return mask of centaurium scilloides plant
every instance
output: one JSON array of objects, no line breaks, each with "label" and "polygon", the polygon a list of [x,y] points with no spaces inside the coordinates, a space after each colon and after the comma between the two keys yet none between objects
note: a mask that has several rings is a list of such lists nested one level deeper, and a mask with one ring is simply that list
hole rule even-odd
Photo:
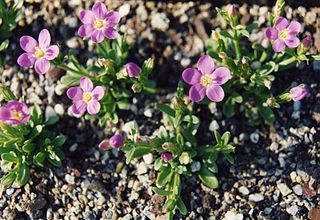
[{"label": "centaurium scilloides plant", "polygon": [[[272,84],[276,77],[276,73],[293,67],[302,62],[308,62],[312,60],[320,60],[320,55],[311,55],[309,51],[312,40],[308,34],[300,41],[301,24],[296,21],[289,21],[280,15],[285,4],[284,0],[278,0],[274,9],[273,13],[269,13],[269,21],[268,26],[265,30],[261,29],[262,24],[258,22],[254,22],[247,26],[239,24],[239,18],[234,4],[226,10],[217,8],[218,14],[226,21],[231,30],[214,30],[210,39],[207,44],[207,54],[215,60],[216,65],[226,68],[230,71],[231,77],[223,86],[223,90],[225,94],[225,99],[223,102],[223,112],[228,118],[243,111],[250,123],[256,125],[264,121],[271,124],[276,120],[272,108],[280,108],[280,104],[292,101],[300,101],[296,97],[305,97],[308,93],[305,85],[302,84],[295,88],[289,88],[276,94],[271,92]],[[203,88],[206,83],[204,75],[199,82],[202,87],[197,86],[197,93],[193,93],[194,89],[193,83],[190,92],[190,99],[196,102],[205,103],[212,101],[218,102],[223,100],[212,99],[207,93],[208,99],[197,99],[196,96],[203,97]],[[265,34],[265,38],[269,40],[269,47],[262,46],[260,42],[250,42],[252,33],[260,28]],[[223,96],[222,90],[215,89],[215,95]],[[185,82],[190,84],[189,80],[184,77],[188,69],[183,72],[182,76]],[[195,78],[200,74],[195,73]]]}]

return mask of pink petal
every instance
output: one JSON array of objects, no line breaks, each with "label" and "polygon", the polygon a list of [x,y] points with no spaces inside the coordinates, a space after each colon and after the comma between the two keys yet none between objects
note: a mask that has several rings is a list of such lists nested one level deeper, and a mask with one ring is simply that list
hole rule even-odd
[{"label": "pink petal", "polygon": [[213,85],[208,88],[207,87],[206,94],[207,96],[211,101],[218,102],[222,101],[224,97],[224,91],[221,86],[217,85]]},{"label": "pink petal", "polygon": [[94,30],[91,36],[91,40],[97,43],[101,43],[104,39],[104,36],[103,31],[99,30]]},{"label": "pink petal", "polygon": [[88,113],[92,115],[97,114],[100,110],[100,103],[96,100],[91,100],[87,105],[87,109]]},{"label": "pink petal", "polygon": [[299,33],[301,28],[301,24],[300,23],[296,21],[292,21],[288,27],[287,28],[290,34],[295,35]]},{"label": "pink petal", "polygon": [[288,27],[289,23],[287,19],[283,17],[279,17],[276,22],[275,25],[276,29],[279,31],[283,30]]},{"label": "pink petal", "polygon": [[70,87],[67,91],[67,95],[69,99],[77,101],[77,100],[81,100],[83,96],[83,90],[79,87]]},{"label": "pink petal", "polygon": [[92,11],[88,10],[84,10],[80,12],[80,16],[79,16],[82,23],[85,24],[93,24],[96,18],[95,17],[94,13]]},{"label": "pink petal", "polygon": [[81,37],[87,37],[91,36],[91,35],[94,30],[93,26],[90,24],[84,24],[83,26],[82,24],[78,30],[78,35]]},{"label": "pink petal", "polygon": [[120,15],[119,13],[114,11],[111,11],[107,13],[105,19],[106,17],[107,25],[108,27],[112,27],[119,23],[120,19]]},{"label": "pink petal", "polygon": [[15,110],[20,111],[24,108],[22,107],[26,105],[25,104],[21,102],[13,100],[9,101],[8,100],[6,107],[11,110]]},{"label": "pink petal", "polygon": [[58,56],[59,52],[59,47],[55,45],[51,46],[50,46],[47,48],[45,58],[48,60],[52,60],[56,58]]},{"label": "pink petal", "polygon": [[202,85],[198,84],[195,85],[194,85],[190,88],[189,92],[189,96],[192,101],[197,102],[201,101],[205,96],[205,89]]},{"label": "pink petal", "polygon": [[39,44],[39,46],[43,49],[45,49],[50,46],[51,38],[49,31],[46,29],[45,29],[41,30],[41,31],[38,38]]},{"label": "pink petal", "polygon": [[285,44],[290,48],[294,48],[298,47],[298,46],[300,42],[299,38],[295,37],[289,37],[289,38],[285,40]]},{"label": "pink petal", "polygon": [[109,28],[105,28],[103,31],[103,34],[106,38],[110,39],[114,39],[118,38],[119,34],[116,29],[112,27],[107,27]]},{"label": "pink petal", "polygon": [[231,74],[228,68],[224,67],[220,67],[218,68],[214,71],[212,75],[213,77],[213,83],[220,85],[224,84],[225,83],[231,78]]},{"label": "pink petal", "polygon": [[24,53],[22,54],[18,57],[17,62],[20,66],[25,67],[29,67],[33,66],[36,60],[32,55],[31,53]]},{"label": "pink petal", "polygon": [[199,71],[193,68],[188,68],[184,70],[182,74],[182,77],[185,82],[191,85],[194,85],[199,83],[200,82],[201,74]]},{"label": "pink petal", "polygon": [[104,95],[105,91],[105,90],[102,86],[99,86],[95,87],[92,91],[93,98],[96,100],[101,100]]},{"label": "pink petal", "polygon": [[20,45],[23,50],[30,53],[34,53],[35,52],[35,48],[38,46],[38,42],[32,37],[28,36],[22,36],[20,39]]},{"label": "pink petal", "polygon": [[11,115],[10,110],[7,108],[0,108],[0,121],[5,121],[10,119]]},{"label": "pink petal", "polygon": [[211,57],[207,55],[204,55],[199,58],[201,59],[199,59],[197,64],[198,68],[202,74],[209,74],[213,73],[215,67],[214,62],[214,61]]},{"label": "pink petal", "polygon": [[278,37],[278,31],[276,29],[272,28],[267,28],[265,32],[266,37],[270,40],[276,40]]},{"label": "pink petal", "polygon": [[102,3],[101,2],[97,2],[93,5],[92,10],[95,16],[101,19],[104,19],[106,16],[107,10],[106,6]]},{"label": "pink petal", "polygon": [[44,58],[42,59],[40,59],[36,60],[34,67],[36,72],[39,74],[44,74],[49,71],[50,67],[50,62]]},{"label": "pink petal", "polygon": [[80,85],[81,89],[85,92],[91,92],[93,89],[93,84],[91,80],[87,77],[81,77],[80,81]]},{"label": "pink petal", "polygon": [[282,40],[279,39],[275,40],[272,46],[274,51],[276,52],[280,52],[284,50],[285,48],[285,42]]},{"label": "pink petal", "polygon": [[71,109],[74,115],[78,115],[81,116],[85,113],[87,105],[86,104],[86,103],[81,100],[77,101],[75,101],[73,105],[72,104]]}]

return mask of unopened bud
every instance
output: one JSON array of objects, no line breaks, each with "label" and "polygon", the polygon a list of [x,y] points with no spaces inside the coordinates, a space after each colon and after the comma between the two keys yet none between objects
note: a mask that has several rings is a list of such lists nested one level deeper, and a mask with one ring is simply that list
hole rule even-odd
[{"label": "unopened bud", "polygon": [[186,165],[192,162],[192,160],[188,153],[187,152],[183,152],[180,156],[179,158],[179,162],[184,165]]},{"label": "unopened bud", "polygon": [[111,146],[108,140],[104,139],[106,140],[101,141],[98,146],[100,150],[107,150],[111,148]]},{"label": "unopened bud", "polygon": [[311,35],[308,35],[303,39],[302,44],[304,48],[309,48],[311,44],[312,40]]},{"label": "unopened bud", "polygon": [[216,42],[218,42],[220,39],[219,33],[218,32],[213,30],[211,35],[212,35],[213,40]]},{"label": "unopened bud", "polygon": [[162,144],[162,148],[165,150],[172,150],[174,147],[173,143],[169,142],[166,142]]},{"label": "unopened bud", "polygon": [[134,93],[138,93],[141,92],[142,89],[140,85],[135,83],[136,84],[133,84],[131,88]]},{"label": "unopened bud", "polygon": [[219,54],[218,54],[221,59],[223,59],[227,58],[227,54],[224,52],[219,52]]},{"label": "unopened bud", "polygon": [[236,15],[236,9],[234,5],[233,4],[229,6],[228,9],[228,13],[229,17],[235,17]]}]

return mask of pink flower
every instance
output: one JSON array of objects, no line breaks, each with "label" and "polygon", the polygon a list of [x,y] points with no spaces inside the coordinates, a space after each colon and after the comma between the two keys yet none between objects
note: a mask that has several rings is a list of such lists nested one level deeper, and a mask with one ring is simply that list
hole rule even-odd
[{"label": "pink flower", "polygon": [[129,75],[129,77],[136,77],[140,74],[141,70],[141,68],[139,66],[132,62],[127,63],[124,67],[125,75]]},{"label": "pink flower", "polygon": [[162,153],[161,154],[161,159],[166,162],[167,162],[173,159],[173,157],[171,153],[169,152],[164,152]]},{"label": "pink flower", "polygon": [[265,32],[265,34],[268,39],[273,41],[272,47],[275,52],[280,52],[284,50],[287,45],[290,48],[295,48],[299,45],[300,41],[296,36],[300,31],[301,27],[300,23],[296,21],[292,21],[289,25],[289,23],[287,19],[283,17],[279,17],[276,22],[275,24],[275,28],[267,28]]},{"label": "pink flower", "polygon": [[17,61],[20,66],[25,67],[32,67],[34,64],[35,71],[39,74],[43,74],[47,72],[50,68],[50,63],[49,61],[54,59],[58,56],[59,52],[58,46],[54,45],[50,45],[51,38],[48,30],[46,29],[41,30],[38,39],[38,43],[34,38],[30,36],[22,36],[20,39],[20,47],[26,52],[19,56]]},{"label": "pink flower", "polygon": [[189,96],[192,101],[198,102],[202,100],[206,95],[211,101],[218,102],[222,101],[224,97],[224,91],[221,86],[227,82],[231,77],[230,71],[225,67],[220,67],[215,69],[214,61],[209,55],[204,55],[199,58],[197,65],[199,67],[196,69],[192,68],[188,68],[182,72],[182,76],[183,80],[187,83],[191,85],[189,92]]},{"label": "pink flower", "polygon": [[290,91],[290,97],[291,97],[293,101],[298,101],[302,99],[308,94],[308,90],[302,86],[297,86],[293,88]]},{"label": "pink flower", "polygon": [[73,105],[71,107],[72,112],[76,115],[83,115],[87,110],[89,114],[97,114],[100,110],[100,103],[97,101],[101,100],[104,95],[105,91],[103,87],[99,86],[98,86],[94,88],[93,85],[92,81],[87,77],[82,77],[80,80],[80,87],[72,87],[67,90],[67,96],[73,101]]},{"label": "pink flower", "polygon": [[117,38],[119,34],[118,33],[114,26],[119,23],[120,19],[120,13],[113,11],[107,12],[107,8],[102,2],[97,2],[93,5],[92,10],[84,10],[80,12],[80,19],[83,24],[78,31],[78,35],[81,37],[91,37],[91,40],[97,43],[103,42],[104,38],[113,39]]},{"label": "pink flower", "polygon": [[112,148],[119,148],[123,146],[124,144],[124,137],[120,134],[116,134],[114,135],[110,138],[109,142]]},{"label": "pink flower", "polygon": [[18,101],[8,101],[6,107],[4,107],[0,108],[0,121],[2,121],[8,124],[15,125],[26,123],[29,120],[30,116],[27,105]]}]

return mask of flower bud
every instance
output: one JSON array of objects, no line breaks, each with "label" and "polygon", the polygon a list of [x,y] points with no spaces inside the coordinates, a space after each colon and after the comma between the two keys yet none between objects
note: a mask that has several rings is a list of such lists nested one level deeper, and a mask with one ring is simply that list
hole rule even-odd
[{"label": "flower bud", "polygon": [[130,77],[136,77],[140,74],[141,70],[141,68],[139,66],[132,62],[127,63],[124,67],[124,71],[126,71],[127,75]]},{"label": "flower bud", "polygon": [[217,43],[220,39],[220,37],[218,32],[213,30],[211,35],[212,35],[213,40]]},{"label": "flower bud", "polygon": [[309,48],[311,44],[312,40],[311,35],[308,35],[303,39],[302,44],[304,48]]},{"label": "flower bud", "polygon": [[233,4],[229,6],[228,9],[228,13],[229,17],[235,17],[236,15],[236,9],[234,5]]},{"label": "flower bud", "polygon": [[162,144],[162,148],[165,150],[172,150],[174,147],[173,143],[169,142],[166,142]]},{"label": "flower bud", "polygon": [[227,54],[224,52],[219,52],[218,56],[222,59],[223,59],[227,58]]},{"label": "flower bud", "polygon": [[179,98],[175,97],[172,99],[172,103],[175,110],[181,109],[180,108],[182,104],[182,102]]},{"label": "flower bud", "polygon": [[142,141],[142,136],[141,138],[140,134],[137,133],[133,135],[135,136],[133,137],[135,142],[139,142]]},{"label": "flower bud", "polygon": [[123,146],[124,144],[124,137],[120,134],[116,134],[114,135],[110,138],[109,142],[112,148],[119,148]]},{"label": "flower bud", "polygon": [[302,99],[308,94],[308,90],[302,86],[297,86],[295,87],[290,90],[290,96],[293,101],[298,101]]},{"label": "flower bud", "polygon": [[142,89],[140,85],[135,83],[136,84],[133,84],[131,88],[134,93],[138,93],[141,92]]},{"label": "flower bud", "polygon": [[165,152],[161,153],[161,159],[166,162],[167,162],[173,159],[173,155],[169,152]]},{"label": "flower bud", "polygon": [[179,162],[184,165],[186,165],[192,162],[192,160],[188,153],[187,152],[183,152],[180,156],[179,158]]},{"label": "flower bud", "polygon": [[101,141],[98,146],[100,150],[107,150],[111,148],[110,144],[108,140],[105,139]]}]

